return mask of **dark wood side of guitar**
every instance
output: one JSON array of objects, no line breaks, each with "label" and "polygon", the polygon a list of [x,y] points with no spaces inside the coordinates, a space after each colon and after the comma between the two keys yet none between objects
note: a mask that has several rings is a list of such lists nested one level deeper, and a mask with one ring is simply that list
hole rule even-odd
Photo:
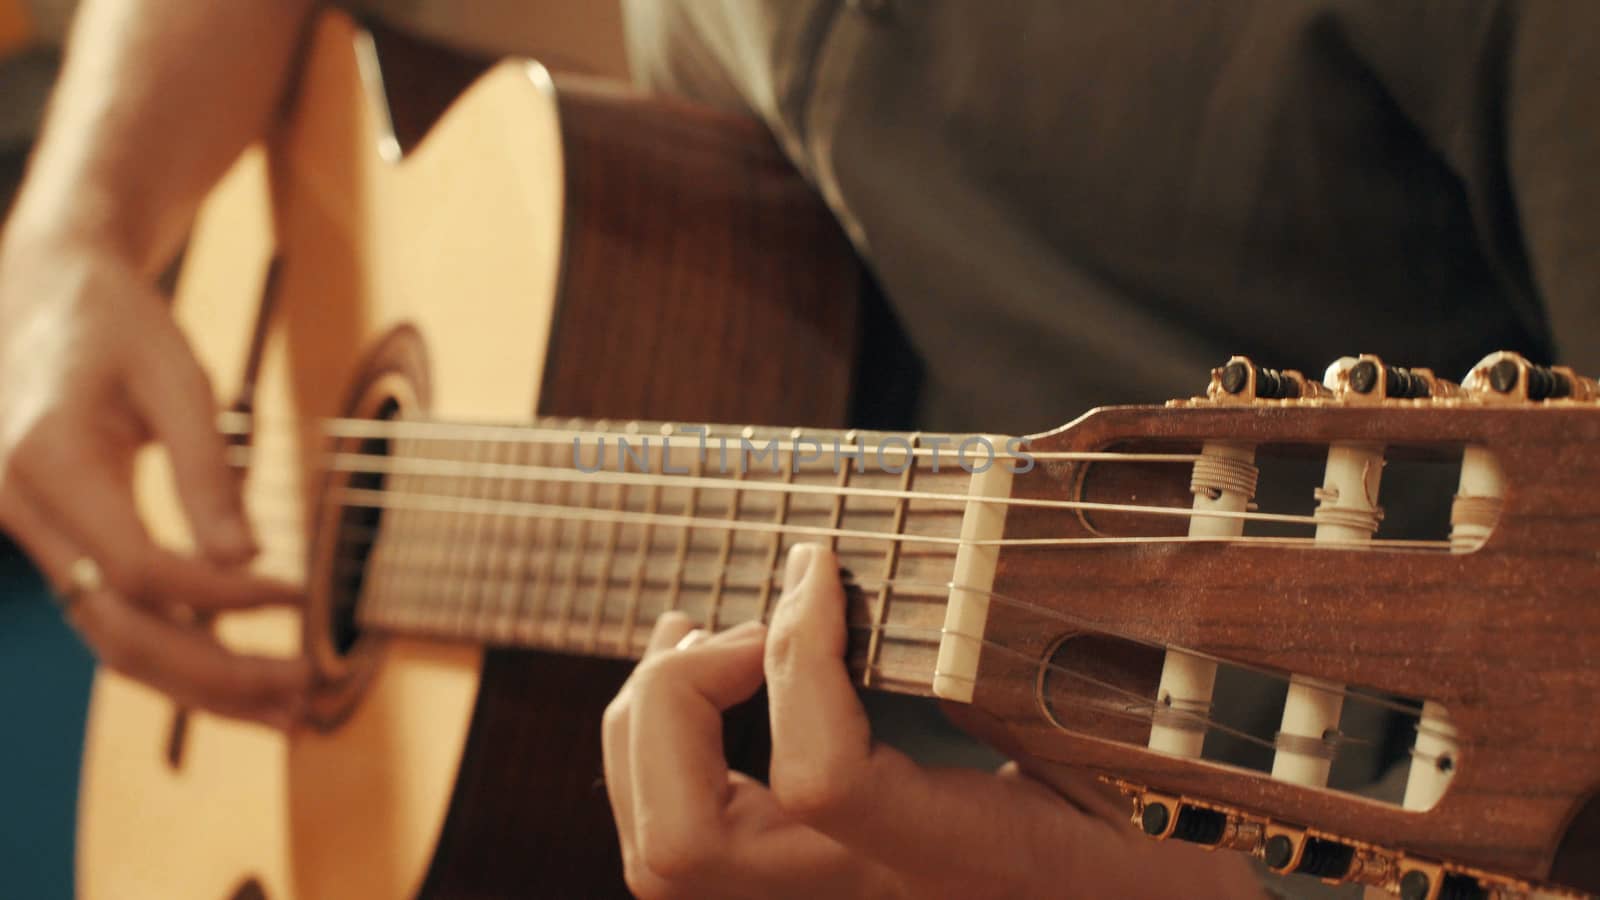
[{"label": "dark wood side of guitar", "polygon": [[[862,272],[831,218],[758,124],[687,106],[583,88],[560,89],[569,212],[560,301],[543,384],[540,414],[704,422],[843,424],[847,413],[857,346]],[[620,859],[601,775],[600,716],[629,670],[627,663],[497,649],[486,657],[475,716],[445,828],[421,895],[429,898],[578,897],[625,896]]]}]

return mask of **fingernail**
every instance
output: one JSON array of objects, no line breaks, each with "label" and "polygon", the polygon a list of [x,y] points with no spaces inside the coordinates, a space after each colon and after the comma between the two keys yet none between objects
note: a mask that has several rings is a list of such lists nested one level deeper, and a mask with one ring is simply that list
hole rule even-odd
[{"label": "fingernail", "polygon": [[800,543],[793,546],[790,550],[786,561],[783,586],[785,593],[793,591],[803,579],[810,566],[816,554],[816,546],[809,543]]},{"label": "fingernail", "polygon": [[749,639],[765,629],[765,624],[758,620],[747,620],[725,632],[730,638],[738,640]]},{"label": "fingernail", "polygon": [[704,629],[696,628],[685,634],[675,646],[675,649],[680,650],[688,649],[700,643],[708,637],[708,632]]}]

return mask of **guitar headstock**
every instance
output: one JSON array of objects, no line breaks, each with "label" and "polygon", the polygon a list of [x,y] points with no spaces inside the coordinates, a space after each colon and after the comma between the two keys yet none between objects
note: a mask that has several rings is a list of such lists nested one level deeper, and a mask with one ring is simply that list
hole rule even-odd
[{"label": "guitar headstock", "polygon": [[[1600,394],[1594,381],[1563,367],[1540,367],[1513,353],[1495,353],[1458,383],[1366,355],[1337,360],[1319,381],[1236,357],[1214,371],[1205,394],[1159,407],[1104,408],[1028,443],[1040,470],[1015,479],[990,597],[973,705],[1006,723],[1006,741],[1046,778],[1056,764],[1092,767],[1133,797],[1135,821],[1150,835],[1254,853],[1273,869],[1371,885],[1408,898],[1522,896],[1535,888],[1600,892],[1600,869],[1588,858],[1600,837],[1600,721],[1591,707],[1600,683],[1600,474]],[[1398,733],[1405,743],[1390,797],[1364,787],[1351,759],[1375,760]],[[1248,716],[1251,692],[1272,708],[1264,718]]]}]

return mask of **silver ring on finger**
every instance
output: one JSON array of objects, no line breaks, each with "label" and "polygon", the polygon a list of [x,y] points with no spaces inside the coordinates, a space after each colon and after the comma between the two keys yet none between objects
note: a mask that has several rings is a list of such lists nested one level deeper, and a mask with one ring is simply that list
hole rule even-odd
[{"label": "silver ring on finger", "polygon": [[58,593],[58,601],[64,612],[70,615],[85,596],[100,590],[104,587],[103,574],[97,562],[92,558],[85,556],[75,560],[69,568],[66,583]]}]

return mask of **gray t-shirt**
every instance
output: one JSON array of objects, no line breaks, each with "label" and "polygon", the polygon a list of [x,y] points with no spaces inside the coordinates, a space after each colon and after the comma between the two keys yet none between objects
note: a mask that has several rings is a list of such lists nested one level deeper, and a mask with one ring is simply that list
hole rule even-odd
[{"label": "gray t-shirt", "polygon": [[[1314,373],[1338,356],[1364,351],[1457,377],[1486,352],[1503,346],[1600,370],[1593,286],[1600,278],[1600,243],[1592,238],[1600,202],[1600,131],[1592,114],[1600,75],[1600,5],[1559,0],[1216,0],[1048,0],[622,0],[630,62],[640,84],[760,116],[828,202],[879,279],[928,367],[924,427],[1029,432],[1057,425],[1095,404],[1163,400],[1201,389],[1209,368],[1234,352]],[[424,29],[509,52],[530,27],[512,0],[364,0]]]}]

